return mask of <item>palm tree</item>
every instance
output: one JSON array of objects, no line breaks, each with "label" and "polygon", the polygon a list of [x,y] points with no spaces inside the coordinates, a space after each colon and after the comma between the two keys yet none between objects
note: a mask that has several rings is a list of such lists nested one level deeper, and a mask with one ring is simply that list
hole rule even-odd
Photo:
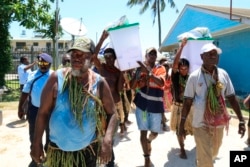
[{"label": "palm tree", "polygon": [[[149,7],[151,4],[151,8],[153,13],[153,24],[154,26],[156,15],[158,19],[158,27],[159,33],[158,31],[159,41],[159,48],[161,44],[161,15],[160,13],[164,11],[166,6],[165,0],[130,0],[127,2],[127,6],[131,7],[130,8],[136,5],[142,5],[142,8],[140,10],[140,14],[143,14]],[[168,0],[168,4],[169,3],[171,8],[175,8],[177,13],[179,12],[173,0]]]}]

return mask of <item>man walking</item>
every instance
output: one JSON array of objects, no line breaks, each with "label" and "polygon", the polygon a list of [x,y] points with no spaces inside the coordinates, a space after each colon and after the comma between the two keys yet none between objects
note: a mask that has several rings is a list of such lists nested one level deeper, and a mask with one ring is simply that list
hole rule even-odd
[{"label": "man walking", "polygon": [[224,127],[228,127],[229,118],[230,119],[226,109],[224,98],[227,98],[229,102],[237,116],[239,120],[239,128],[238,133],[243,137],[245,133],[245,122],[242,115],[238,101],[236,99],[234,88],[231,81],[229,76],[226,71],[222,69],[217,67],[219,56],[222,52],[220,48],[211,43],[209,43],[204,45],[201,49],[201,53],[200,55],[203,62],[202,67],[191,73],[186,84],[184,95],[184,102],[181,116],[181,120],[179,130],[179,135],[185,138],[186,134],[185,135],[184,125],[190,110],[192,103],[193,105],[193,119],[192,123],[195,141],[196,143],[196,161],[197,167],[213,167],[214,160],[215,160],[219,152],[220,147],[222,143]]},{"label": "man walking", "polygon": [[[31,145],[32,148],[32,142],[34,138],[35,123],[38,111],[40,107],[40,103],[42,91],[48,79],[52,72],[50,69],[52,61],[52,57],[46,53],[42,53],[37,56],[38,60],[38,65],[39,69],[35,71],[34,71],[29,75],[27,83],[25,84],[19,101],[18,110],[18,117],[22,120],[25,114],[26,114],[22,107],[27,98],[29,98],[29,102],[27,114],[27,118],[29,123],[29,133]],[[43,149],[47,150],[49,133],[48,127],[46,130],[46,141],[45,148]],[[36,163],[32,160],[32,161],[29,166],[30,167],[36,167]]]},{"label": "man walking", "polygon": [[[164,96],[164,87],[166,72],[165,67],[155,63],[157,56],[157,50],[152,47],[146,50],[146,59],[144,63],[138,62],[141,67],[137,69],[135,74],[130,82],[131,88],[137,90],[135,97],[134,102],[136,106],[136,110],[135,113],[138,127],[140,131],[140,140],[145,160],[144,167],[151,167],[152,163],[150,159],[151,151],[151,143],[158,135],[161,131],[162,113],[164,113],[163,94]],[[148,136],[148,131],[150,133]]]}]

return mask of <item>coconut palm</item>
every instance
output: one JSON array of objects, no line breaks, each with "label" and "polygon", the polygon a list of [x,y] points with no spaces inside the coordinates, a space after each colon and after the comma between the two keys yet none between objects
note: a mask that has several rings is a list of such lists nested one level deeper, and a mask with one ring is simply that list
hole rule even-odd
[{"label": "coconut palm", "polygon": [[[158,32],[159,40],[159,48],[161,44],[161,15],[160,13],[164,11],[166,6],[166,4],[165,0],[130,0],[127,2],[127,6],[132,7],[136,5],[140,5],[143,7],[140,10],[140,14],[143,14],[150,6],[151,4],[151,8],[153,13],[153,24],[154,26],[156,15],[158,19],[158,26],[159,34]],[[175,8],[177,14],[179,12],[173,0],[168,0],[167,3],[169,3],[171,8]]]}]

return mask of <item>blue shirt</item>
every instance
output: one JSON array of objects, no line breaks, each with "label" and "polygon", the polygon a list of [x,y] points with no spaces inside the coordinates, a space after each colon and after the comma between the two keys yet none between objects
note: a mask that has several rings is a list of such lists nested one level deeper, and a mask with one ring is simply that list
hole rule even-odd
[{"label": "blue shirt", "polygon": [[[40,107],[40,100],[42,92],[43,89],[49,77],[53,71],[54,70],[48,70],[44,75],[34,82],[33,87],[31,93],[31,99],[32,105],[34,105],[36,107]],[[27,93],[29,93],[31,88],[31,84],[33,83],[34,79],[42,75],[41,71],[39,69],[30,73],[28,77],[27,83],[25,84],[23,89],[22,92]]]},{"label": "blue shirt", "polygon": [[[73,113],[70,108],[69,94],[69,90],[65,89],[62,93],[63,81],[64,83],[64,77],[62,73],[62,69],[57,70],[58,80],[58,89],[56,103],[54,108],[51,114],[49,125],[50,133],[50,140],[58,146],[61,150],[66,151],[75,151],[80,150],[88,146],[92,141],[96,139],[96,120],[95,116],[96,112],[95,107],[96,107],[94,99],[89,98],[87,103],[85,107],[89,108],[87,113],[86,108],[83,108],[82,117],[82,127],[79,127],[79,123],[77,122]],[[100,79],[100,75],[93,72],[97,77],[94,83],[92,83],[90,91],[96,96],[98,83]]]}]

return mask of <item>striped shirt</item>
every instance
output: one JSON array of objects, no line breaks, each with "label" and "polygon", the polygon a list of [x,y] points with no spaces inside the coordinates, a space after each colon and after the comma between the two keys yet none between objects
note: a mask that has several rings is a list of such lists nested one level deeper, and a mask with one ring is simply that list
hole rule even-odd
[{"label": "striped shirt", "polygon": [[[164,111],[163,97],[164,93],[164,85],[162,86],[157,85],[153,80],[154,79],[150,79],[149,82],[148,86],[146,85],[138,89],[134,101],[135,105],[141,109],[141,110],[153,113],[163,113]],[[164,67],[160,65],[156,65],[152,70],[152,74],[155,76],[160,77],[165,81],[165,79],[166,71]],[[142,74],[142,77],[145,77],[145,74]]]}]

